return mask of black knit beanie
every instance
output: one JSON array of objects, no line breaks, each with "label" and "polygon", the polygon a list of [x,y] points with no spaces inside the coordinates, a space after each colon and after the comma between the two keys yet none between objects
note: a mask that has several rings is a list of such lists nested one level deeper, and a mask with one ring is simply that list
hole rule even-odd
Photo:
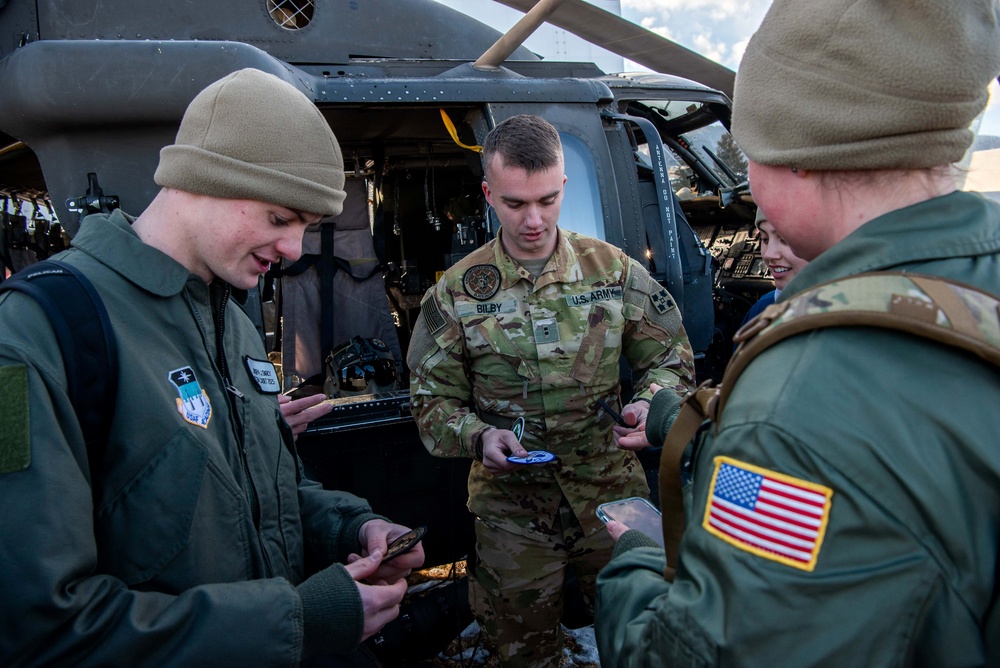
[{"label": "black knit beanie", "polygon": [[275,76],[253,69],[242,69],[210,85],[197,95],[187,107],[174,144],[162,149],[154,180],[160,186],[226,199],[247,199],[277,204],[303,212],[332,216],[341,213],[345,196],[344,165],[340,147],[330,127],[312,101],[295,87]]}]

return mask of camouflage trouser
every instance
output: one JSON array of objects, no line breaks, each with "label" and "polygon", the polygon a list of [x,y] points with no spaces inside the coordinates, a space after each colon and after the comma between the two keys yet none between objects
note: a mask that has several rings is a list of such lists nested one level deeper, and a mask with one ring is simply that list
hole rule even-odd
[{"label": "camouflage trouser", "polygon": [[561,662],[563,640],[560,622],[563,609],[563,592],[567,567],[572,562],[588,607],[592,609],[597,574],[610,560],[614,546],[608,532],[602,531],[589,538],[584,538],[579,524],[568,505],[564,503],[554,524],[555,535],[530,537],[502,530],[481,519],[476,519],[477,553],[479,561],[470,582],[470,603],[479,624],[491,638],[504,668],[557,668]]}]

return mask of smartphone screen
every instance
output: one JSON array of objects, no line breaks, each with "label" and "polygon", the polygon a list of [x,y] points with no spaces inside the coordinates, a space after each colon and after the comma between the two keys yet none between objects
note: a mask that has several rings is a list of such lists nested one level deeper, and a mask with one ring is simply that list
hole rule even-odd
[{"label": "smartphone screen", "polygon": [[597,517],[606,523],[612,520],[622,523],[632,529],[639,530],[654,540],[662,547],[664,543],[661,514],[648,500],[640,497],[632,497],[625,499],[601,504],[597,509]]}]

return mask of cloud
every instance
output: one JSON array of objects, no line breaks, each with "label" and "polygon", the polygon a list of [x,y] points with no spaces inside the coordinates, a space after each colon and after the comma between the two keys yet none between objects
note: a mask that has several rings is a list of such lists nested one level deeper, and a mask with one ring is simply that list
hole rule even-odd
[{"label": "cloud", "polygon": [[731,48],[732,59],[738,63],[741,61],[749,41],[749,37],[747,37],[734,43]]},{"label": "cloud", "polygon": [[622,16],[642,26],[733,69],[737,68],[748,40],[759,25],[772,0],[622,0]]},{"label": "cloud", "polygon": [[723,41],[713,41],[711,34],[700,34],[693,37],[694,50],[707,57],[720,63],[726,63],[727,57],[730,52],[729,46]]}]

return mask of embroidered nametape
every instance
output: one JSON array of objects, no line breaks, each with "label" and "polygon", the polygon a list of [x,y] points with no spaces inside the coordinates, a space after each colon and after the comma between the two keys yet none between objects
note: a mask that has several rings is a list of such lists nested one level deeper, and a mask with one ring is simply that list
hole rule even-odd
[{"label": "embroidered nametape", "polygon": [[250,379],[256,386],[259,392],[266,394],[276,394],[280,392],[281,387],[275,366],[269,360],[258,360],[246,356],[244,359]]},{"label": "embroidered nametape", "polygon": [[813,571],[821,548],[831,509],[833,490],[827,487],[758,467],[726,457],[716,457],[710,493],[702,525],[708,532],[744,551],[806,571]]},{"label": "embroidered nametape", "polygon": [[584,306],[598,301],[615,300],[621,300],[623,297],[623,289],[619,286],[595,289],[589,292],[576,295],[567,295],[565,299],[570,306]]},{"label": "embroidered nametape", "polygon": [[482,302],[478,303],[466,302],[460,303],[456,305],[456,312],[459,317],[466,317],[476,315],[489,315],[514,312],[517,308],[517,299],[511,299],[494,302]]}]

